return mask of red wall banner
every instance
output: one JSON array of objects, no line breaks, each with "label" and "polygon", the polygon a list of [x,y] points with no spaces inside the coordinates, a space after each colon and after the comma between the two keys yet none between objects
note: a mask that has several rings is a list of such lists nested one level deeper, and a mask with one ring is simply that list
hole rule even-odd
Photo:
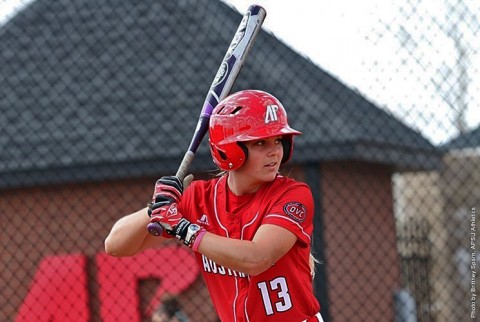
[{"label": "red wall banner", "polygon": [[[143,279],[159,279],[159,285],[147,309],[148,313],[159,304],[162,296],[167,292],[172,295],[177,295],[183,292],[198,278],[199,270],[194,256],[188,249],[176,246],[168,246],[160,248],[148,250],[134,257],[122,258],[111,257],[102,252],[96,255],[97,280],[99,287],[100,308],[102,321],[123,321],[140,322],[142,314],[140,310],[140,297],[138,293],[138,283]],[[88,322],[91,316],[89,304],[90,298],[87,275],[87,256],[80,254],[71,254],[67,255],[57,255],[45,257],[39,265],[33,281],[17,315],[15,322],[29,322],[33,316],[37,322],[67,321]]]}]

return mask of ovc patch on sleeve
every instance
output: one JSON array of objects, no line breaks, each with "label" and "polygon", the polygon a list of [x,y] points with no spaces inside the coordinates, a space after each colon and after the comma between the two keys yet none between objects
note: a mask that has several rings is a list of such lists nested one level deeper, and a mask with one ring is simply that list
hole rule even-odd
[{"label": "ovc patch on sleeve", "polygon": [[289,202],[283,207],[284,211],[287,215],[293,219],[298,222],[303,222],[307,216],[307,212],[306,208],[302,203],[298,202]]}]

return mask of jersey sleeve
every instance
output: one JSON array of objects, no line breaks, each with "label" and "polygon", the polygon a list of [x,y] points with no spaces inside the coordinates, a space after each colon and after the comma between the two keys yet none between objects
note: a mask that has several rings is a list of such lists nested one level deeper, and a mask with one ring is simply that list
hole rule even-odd
[{"label": "jersey sleeve", "polygon": [[298,183],[292,185],[283,193],[279,197],[272,207],[264,217],[262,224],[271,224],[283,227],[295,234],[300,242],[306,246],[311,244],[311,236],[313,229],[314,204],[312,194],[310,188],[305,184],[296,182]]},{"label": "jersey sleeve", "polygon": [[182,216],[188,220],[193,221],[196,213],[195,204],[195,200],[196,190],[201,189],[201,181],[193,181],[190,185],[184,192],[180,201],[178,205],[178,209]]}]

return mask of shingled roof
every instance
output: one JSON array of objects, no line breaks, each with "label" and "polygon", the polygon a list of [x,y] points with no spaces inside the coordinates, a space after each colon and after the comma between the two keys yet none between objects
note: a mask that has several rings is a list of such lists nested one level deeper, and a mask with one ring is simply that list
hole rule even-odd
[{"label": "shingled roof", "polygon": [[464,149],[473,148],[480,148],[480,126],[476,128],[469,131],[465,133],[460,134],[456,137],[442,146],[443,151],[447,151]]},{"label": "shingled roof", "polygon": [[[187,147],[206,93],[241,18],[241,14],[222,2],[209,0],[147,1],[37,0],[0,28],[0,187],[151,175],[174,171]],[[268,33],[262,30],[233,90],[253,88],[269,91],[281,99],[288,112],[291,125],[306,134],[296,140],[293,162],[315,162],[351,159],[388,164],[400,169],[425,169],[436,167],[439,162],[439,151],[426,139],[352,90]],[[211,169],[213,165],[206,144],[201,145],[192,170]]]}]

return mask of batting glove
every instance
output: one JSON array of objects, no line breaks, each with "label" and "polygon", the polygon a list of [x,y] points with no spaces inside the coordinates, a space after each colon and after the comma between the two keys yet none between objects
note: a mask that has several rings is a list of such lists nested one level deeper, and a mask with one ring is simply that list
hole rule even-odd
[{"label": "batting glove", "polygon": [[167,206],[180,201],[183,190],[183,184],[178,177],[174,176],[165,176],[157,180],[152,198],[152,202],[148,204],[148,216],[153,217],[160,215],[164,210],[168,208]]},{"label": "batting glove", "polygon": [[[176,236],[173,232],[174,228],[178,225],[181,219],[183,219],[181,214],[178,212],[177,203],[171,203],[155,209],[151,211],[152,213],[150,221],[152,223],[156,222],[160,224],[167,232],[170,236]],[[150,213],[150,208],[149,211]]]},{"label": "batting glove", "polygon": [[[150,223],[156,222],[161,225],[163,229],[162,234],[163,237],[170,238],[175,237],[191,248],[195,240],[201,229],[198,225],[192,225],[190,221],[182,217],[182,215],[178,212],[177,203],[172,203],[172,204],[158,208],[155,211],[156,215],[151,217]],[[191,225],[195,229],[189,229]]]}]

